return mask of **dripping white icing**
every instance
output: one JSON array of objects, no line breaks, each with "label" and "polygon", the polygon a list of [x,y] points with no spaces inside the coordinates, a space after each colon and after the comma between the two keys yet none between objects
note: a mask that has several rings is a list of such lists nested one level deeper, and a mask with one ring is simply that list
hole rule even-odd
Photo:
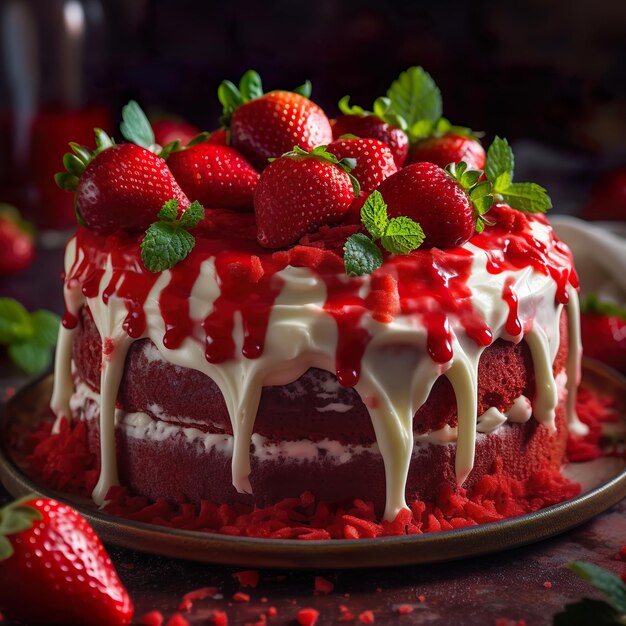
[{"label": "dripping white icing", "polygon": [[[232,483],[240,492],[250,492],[250,447],[261,389],[267,385],[284,385],[296,380],[312,367],[334,372],[337,343],[337,323],[323,308],[326,297],[326,283],[309,269],[288,266],[277,274],[284,284],[271,312],[263,355],[253,360],[242,356],[243,331],[241,319],[234,319],[235,358],[215,365],[206,360],[203,345],[196,337],[188,337],[174,350],[163,345],[164,323],[158,304],[160,293],[171,278],[168,270],[161,274],[145,302],[146,329],[142,337],[150,338],[163,358],[177,366],[199,370],[215,381],[224,396],[233,427]],[[386,471],[387,493],[385,519],[391,519],[405,504],[404,492],[414,441],[412,417],[426,399],[440,374],[448,377],[456,395],[458,411],[456,474],[460,485],[473,468],[477,421],[477,370],[482,350],[469,338],[459,320],[452,315],[449,320],[454,355],[446,365],[435,364],[426,351],[427,332],[416,317],[399,315],[390,324],[382,324],[365,314],[360,323],[373,336],[363,357],[361,378],[355,388],[369,410]],[[551,369],[559,342],[559,322],[562,305],[555,304],[556,285],[553,279],[528,267],[517,271],[488,272],[486,252],[468,243],[463,247],[474,255],[468,283],[473,309],[492,331],[494,339],[521,340],[523,335],[529,345],[538,382],[536,396],[532,399],[533,413],[540,422],[554,428],[554,412],[557,405],[557,386]],[[114,348],[103,355],[102,388],[106,393],[101,412],[102,471],[94,496],[99,503],[117,480],[114,438],[115,400],[127,350],[132,341],[121,327],[127,312],[124,301],[113,292],[105,304],[101,294],[112,273],[109,261],[97,297],[85,298],[77,281],[67,280],[64,294],[68,311],[77,316],[83,303],[88,303],[101,337],[110,338]],[[191,293],[189,314],[198,325],[211,309],[221,290],[212,258],[204,261]],[[71,332],[62,330],[58,350],[53,407],[58,416],[65,413],[71,390]],[[508,309],[501,297],[505,283],[512,285],[519,302],[518,318],[525,333],[510,338],[505,328]],[[577,327],[570,334],[569,376],[575,381],[579,358]],[[67,275],[81,253],[72,239],[65,254]],[[532,233],[539,239],[549,237],[549,227],[536,222]],[[571,326],[575,323],[575,291],[570,289],[569,317]],[[360,291],[365,295],[371,287],[366,278]],[[519,409],[511,421],[522,420]],[[573,408],[575,382],[570,387]],[[576,424],[570,410],[570,426]]]}]

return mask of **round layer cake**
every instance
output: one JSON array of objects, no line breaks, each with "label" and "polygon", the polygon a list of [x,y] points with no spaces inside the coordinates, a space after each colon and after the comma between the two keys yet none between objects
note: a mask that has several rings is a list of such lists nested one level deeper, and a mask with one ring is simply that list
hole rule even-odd
[{"label": "round layer cake", "polygon": [[579,426],[573,408],[579,373],[579,338],[575,273],[570,255],[542,215],[522,215],[501,204],[489,212],[491,224],[460,247],[418,249],[406,255],[386,255],[381,267],[368,275],[347,276],[341,253],[346,237],[359,226],[327,228],[287,250],[270,251],[257,244],[253,215],[210,210],[196,230],[196,244],[190,254],[173,268],[154,274],[142,265],[138,235],[99,235],[81,227],[66,250],[65,287],[66,312],[58,344],[53,409],[59,418],[86,420],[91,450],[101,459],[100,478],[92,497],[101,504],[112,486],[122,484],[147,497],[266,505],[308,490],[330,503],[357,498],[372,500],[385,519],[392,519],[412,498],[433,499],[443,484],[469,486],[490,470],[497,458],[508,475],[521,479],[540,469],[562,466],[568,429]]}]

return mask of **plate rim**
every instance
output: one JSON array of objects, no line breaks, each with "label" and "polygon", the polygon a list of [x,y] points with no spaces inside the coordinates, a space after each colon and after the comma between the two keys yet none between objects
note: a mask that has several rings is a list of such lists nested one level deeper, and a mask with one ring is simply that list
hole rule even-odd
[{"label": "plate rim", "polygon": [[[4,435],[14,399],[18,400],[41,385],[48,383],[52,375],[48,374],[29,383],[0,408],[0,480],[11,494],[17,497],[30,493],[63,501],[77,509],[91,524],[104,542],[146,553],[216,564],[272,568],[311,569],[322,568],[351,569],[363,567],[383,567],[435,563],[491,554],[544,540],[567,531],[590,520],[626,497],[626,467],[590,490],[563,502],[520,516],[480,525],[430,533],[363,539],[306,540],[241,537],[205,532],[170,528],[112,516],[88,506],[84,498],[74,498],[39,485],[23,473],[11,457]],[[583,359],[583,381],[585,370],[608,381],[626,392],[626,379],[613,370],[591,359]]]}]

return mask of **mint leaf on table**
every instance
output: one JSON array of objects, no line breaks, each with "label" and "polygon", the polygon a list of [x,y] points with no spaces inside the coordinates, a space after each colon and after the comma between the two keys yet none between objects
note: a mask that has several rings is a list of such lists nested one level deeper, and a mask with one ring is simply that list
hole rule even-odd
[{"label": "mint leaf on table", "polygon": [[55,345],[60,321],[58,316],[48,311],[40,310],[30,313],[16,300],[8,298],[0,298],[0,345],[5,345],[9,356],[14,363],[27,374],[32,375],[40,373],[50,365],[52,355],[51,348]]},{"label": "mint leaf on table", "polygon": [[626,614],[626,584],[616,575],[611,572],[591,563],[580,561],[574,561],[567,566],[579,577],[589,582],[595,587],[607,595],[609,600],[616,610],[623,614]]},{"label": "mint leaf on table", "polygon": [[609,604],[603,601],[585,598],[580,601],[572,604],[567,604],[564,611],[555,615],[553,621],[553,626],[623,626],[626,622],[622,619],[617,611]]},{"label": "mint leaf on table", "polygon": [[145,267],[152,272],[159,272],[173,267],[178,263],[186,258],[195,245],[195,237],[187,230],[194,228],[204,218],[204,209],[197,201],[192,203],[178,218],[179,205],[177,200],[173,199],[164,204],[158,215],[159,221],[154,223],[148,228],[141,244],[141,256]]},{"label": "mint leaf on table", "polygon": [[391,253],[405,255],[418,248],[423,241],[425,236],[419,224],[407,217],[398,217],[389,219],[387,212],[387,205],[379,191],[374,190],[368,197],[361,209],[361,220],[364,227],[371,234],[371,239],[364,234],[358,233],[349,237],[344,248],[344,264],[348,275],[357,276],[373,272],[382,265],[382,252],[374,242],[379,239],[383,248]]},{"label": "mint leaf on table", "polygon": [[492,185],[494,197],[497,202],[504,202],[513,208],[529,213],[545,212],[552,207],[552,202],[545,188],[535,183],[529,182],[517,183],[513,182],[514,158],[513,153],[507,140],[496,136],[487,152],[484,172],[487,179]]}]

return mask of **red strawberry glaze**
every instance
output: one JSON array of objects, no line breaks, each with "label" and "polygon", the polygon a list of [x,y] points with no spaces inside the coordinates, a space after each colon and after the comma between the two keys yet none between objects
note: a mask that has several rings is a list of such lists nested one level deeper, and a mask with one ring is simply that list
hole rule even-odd
[{"label": "red strawberry glaze", "polygon": [[[472,292],[468,284],[475,253],[465,248],[418,250],[407,256],[387,256],[384,265],[367,279],[345,277],[339,245],[334,242],[329,251],[319,247],[297,246],[289,250],[273,252],[258,246],[249,216],[240,216],[231,212],[210,212],[208,218],[196,231],[196,246],[187,258],[170,270],[170,279],[159,293],[159,307],[165,328],[163,343],[168,349],[178,348],[186,338],[203,336],[208,362],[219,363],[235,357],[233,330],[236,315],[241,315],[244,332],[243,355],[251,360],[263,354],[265,337],[272,309],[284,283],[276,274],[289,265],[308,268],[326,284],[327,294],[323,309],[336,320],[338,331],[336,358],[337,377],[343,386],[354,386],[359,380],[362,358],[372,334],[361,323],[366,313],[379,323],[390,323],[397,315],[416,316],[427,330],[427,350],[435,362],[445,364],[452,358],[451,320],[458,320],[469,337],[479,346],[489,346],[493,338],[492,332],[472,306]],[[86,298],[97,298],[100,288],[105,302],[114,294],[123,300],[128,312],[123,327],[131,338],[141,337],[146,327],[144,305],[159,276],[146,270],[140,259],[139,237],[126,235],[102,237],[80,228],[76,236],[77,256],[65,279],[69,289],[78,284]],[[470,243],[484,250],[487,258],[487,271],[493,274],[530,267],[553,278],[557,285],[557,303],[567,303],[567,285],[578,286],[569,251],[552,233],[547,244],[533,235],[533,225],[546,223],[543,216],[533,216],[511,222],[508,207],[499,206],[490,211],[497,224],[472,238]],[[203,322],[191,318],[190,299],[204,261],[212,258],[220,292]],[[507,332],[513,336],[519,335],[516,297],[508,286],[501,295],[509,307]],[[109,283],[101,286],[108,255],[113,269]],[[76,325],[75,310],[65,314],[64,326],[71,329]],[[370,280],[368,296],[360,294],[366,280]]]},{"label": "red strawberry glaze", "polygon": [[508,334],[512,337],[517,337],[522,331],[522,327],[518,315],[518,298],[512,288],[514,281],[512,277],[506,281],[502,296],[509,308],[509,312],[507,318],[505,327]]}]

